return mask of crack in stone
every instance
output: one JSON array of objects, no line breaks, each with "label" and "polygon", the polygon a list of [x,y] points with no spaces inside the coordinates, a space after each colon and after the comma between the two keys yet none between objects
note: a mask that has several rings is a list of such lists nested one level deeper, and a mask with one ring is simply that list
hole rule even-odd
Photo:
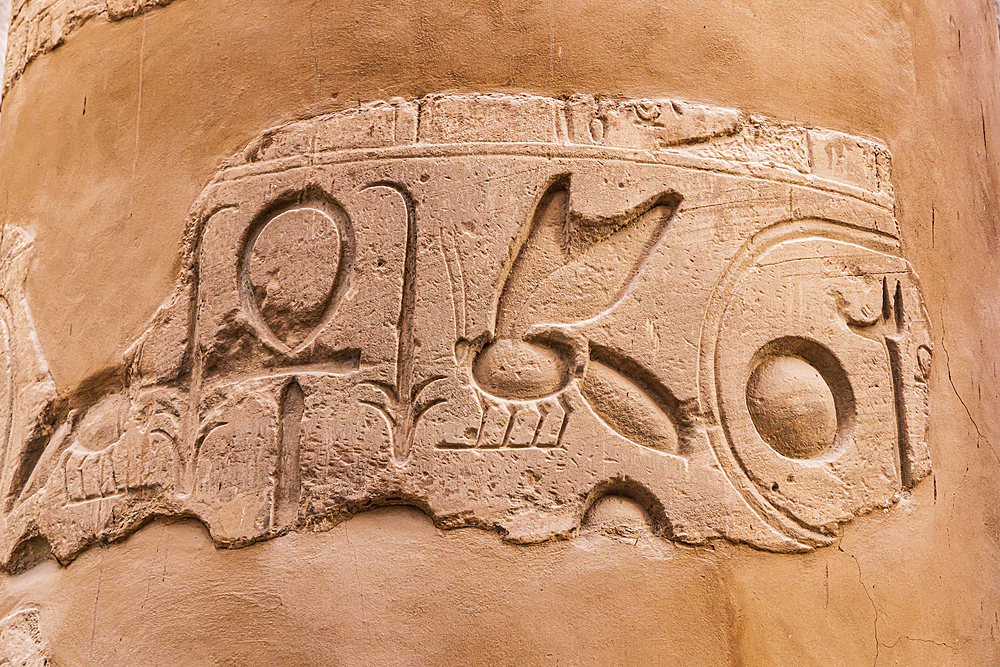
[{"label": "crack in stone", "polygon": [[873,667],[877,666],[881,646],[883,646],[879,639],[878,632],[878,625],[879,615],[878,608],[862,577],[862,572],[860,564],[854,555],[846,551],[838,544],[837,549],[849,557],[854,561],[858,571],[858,580],[862,587],[872,607],[874,614],[874,625],[875,655],[873,661]]},{"label": "crack in stone", "polygon": [[956,386],[953,380],[950,368],[950,357],[945,343],[946,337],[946,332],[943,327],[941,342],[941,346],[945,356],[945,365],[949,382],[954,393],[962,405],[979,438],[986,443],[996,459],[1000,464],[1000,456],[990,440],[983,433],[965,401]]},{"label": "crack in stone", "polygon": [[69,0],[65,2],[49,2],[23,3],[10,17],[7,39],[8,45],[2,96],[6,95],[28,67],[35,59],[48,53],[65,43],[71,34],[90,20],[99,17],[114,22],[144,15],[150,11],[170,4],[173,0],[128,0],[124,5],[106,0],[95,2],[91,0]]},{"label": "crack in stone", "polygon": [[103,575],[106,552],[102,547],[101,556],[101,561],[98,574],[97,587],[94,602],[92,616],[92,624],[89,648],[91,660],[93,658],[94,646],[94,642],[96,638],[96,627],[99,609],[99,601],[103,580]]},{"label": "crack in stone", "polygon": [[967,638],[959,644],[956,637],[954,646],[946,642],[922,637],[914,637],[907,635],[901,635],[891,644],[880,641],[878,628],[879,616],[879,610],[872,595],[863,579],[860,563],[855,555],[846,551],[838,544],[838,551],[845,554],[853,560],[858,572],[858,579],[872,607],[874,614],[873,632],[875,644],[875,654],[872,665],[877,667],[881,648],[894,649],[900,642],[905,640],[936,645],[955,651],[961,651],[971,639]]},{"label": "crack in stone", "polygon": [[908,635],[901,635],[896,641],[891,644],[882,644],[886,648],[893,648],[898,645],[903,640],[923,643],[927,643],[946,648],[950,650],[957,651],[961,650],[970,640],[969,638],[959,644],[957,638],[955,641],[957,645],[953,646],[945,642],[926,638],[916,637],[912,637]]}]

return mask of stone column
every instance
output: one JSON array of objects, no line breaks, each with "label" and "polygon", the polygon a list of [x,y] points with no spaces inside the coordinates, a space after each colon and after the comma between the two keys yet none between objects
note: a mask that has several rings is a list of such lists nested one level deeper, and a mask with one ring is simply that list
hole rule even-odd
[{"label": "stone column", "polygon": [[0,656],[14,664],[89,665],[459,665],[984,665],[997,661],[1000,603],[996,498],[1000,482],[996,332],[1000,98],[997,21],[993,2],[612,2],[234,2],[230,0],[18,0],[12,8],[0,126],[0,565]]}]

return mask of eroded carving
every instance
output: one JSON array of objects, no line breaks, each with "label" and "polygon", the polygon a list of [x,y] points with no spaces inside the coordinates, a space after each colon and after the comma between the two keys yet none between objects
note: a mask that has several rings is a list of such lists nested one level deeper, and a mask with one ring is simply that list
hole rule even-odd
[{"label": "eroded carving", "polygon": [[241,271],[245,301],[244,308],[257,316],[263,337],[286,353],[300,349],[310,342],[311,336],[325,319],[335,311],[336,303],[345,288],[343,276],[352,260],[353,248],[347,243],[342,244],[340,229],[345,226],[343,212],[334,206],[330,207],[341,221],[339,225],[328,213],[316,206],[295,206],[263,220],[259,229],[252,230],[246,247]]},{"label": "eroded carving", "polygon": [[5,235],[0,315],[0,407],[12,415],[3,474],[3,561],[28,539],[44,540],[64,562],[92,542],[123,536],[153,515],[190,515],[203,520],[219,545],[238,546],[293,530],[324,529],[358,512],[386,503],[415,503],[445,527],[473,525],[501,530],[511,541],[532,542],[574,534],[586,512],[608,493],[637,503],[662,536],[694,544],[722,537],[781,552],[830,544],[841,521],[892,504],[931,470],[925,441],[930,335],[916,276],[900,254],[886,148],[866,139],[743,117],[735,111],[669,101],[455,95],[378,104],[269,129],[220,172],[192,208],[179,285],[115,372],[64,397],[57,396],[34,337],[23,286],[31,237],[13,228]]},{"label": "eroded carving", "polygon": [[43,638],[39,628],[39,611],[32,608],[17,611],[0,620],[0,665],[23,667],[48,667],[51,663],[48,646]]}]

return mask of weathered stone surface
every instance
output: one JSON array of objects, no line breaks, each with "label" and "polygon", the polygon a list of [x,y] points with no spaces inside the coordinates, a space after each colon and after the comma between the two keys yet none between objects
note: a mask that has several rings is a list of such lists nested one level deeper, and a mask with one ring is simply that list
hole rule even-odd
[{"label": "weathered stone surface", "polygon": [[8,30],[3,92],[7,91],[32,60],[62,44],[70,33],[87,20],[100,16],[113,20],[134,16],[152,8],[168,4],[170,0],[14,0],[10,4],[11,15]]},{"label": "weathered stone surface", "polygon": [[[3,561],[10,561],[26,541],[42,537],[64,562],[92,543],[125,536],[153,516],[195,516],[206,524],[218,545],[239,546],[294,530],[325,530],[359,511],[404,501],[425,508],[438,525],[494,527],[515,543],[574,535],[589,507],[609,493],[633,498],[662,536],[696,545],[721,537],[775,551],[799,551],[832,543],[842,522],[893,503],[931,470],[925,434],[931,342],[917,277],[901,253],[886,148],[874,140],[743,117],[736,111],[668,101],[487,95],[435,95],[412,101],[392,100],[267,130],[217,174],[192,208],[179,283],[150,326],[106,380],[57,399],[34,335],[22,280],[32,241],[26,231],[10,230],[4,239],[8,394],[14,408],[4,475]],[[818,397],[800,412],[786,410],[787,391]]]},{"label": "weathered stone surface", "polygon": [[0,665],[7,667],[47,667],[51,665],[46,644],[43,639],[39,627],[39,613],[37,609],[24,609],[13,613],[0,620]]}]

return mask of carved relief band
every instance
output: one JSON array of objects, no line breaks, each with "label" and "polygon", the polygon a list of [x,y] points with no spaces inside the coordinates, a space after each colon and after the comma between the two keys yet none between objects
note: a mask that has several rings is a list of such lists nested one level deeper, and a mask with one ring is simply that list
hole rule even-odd
[{"label": "carved relief band", "polygon": [[901,254],[886,147],[876,141],[745,117],[735,111],[667,101],[465,95],[391,101],[267,130],[220,171],[192,208],[177,289],[127,354],[118,378],[69,402],[58,399],[33,332],[22,284],[31,241],[25,232],[3,239],[6,267],[0,311],[5,436],[3,561],[30,539],[44,538],[63,561],[95,541],[121,538],[154,515],[194,516],[206,524],[219,545],[239,546],[292,530],[321,530],[378,505],[405,503],[423,508],[441,527],[476,526],[498,530],[514,542],[533,542],[572,535],[590,506],[606,494],[627,495],[645,508],[660,535],[692,544],[723,537],[773,551],[798,551],[831,543],[841,522],[893,503],[931,470],[924,438],[930,353],[927,321],[917,278]]}]

